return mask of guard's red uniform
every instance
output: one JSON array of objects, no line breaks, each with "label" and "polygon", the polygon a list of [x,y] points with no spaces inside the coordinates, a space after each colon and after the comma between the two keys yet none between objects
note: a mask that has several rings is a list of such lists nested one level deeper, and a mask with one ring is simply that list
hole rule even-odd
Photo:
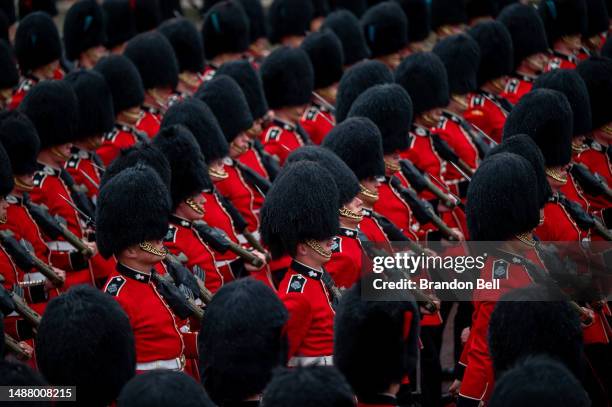
[{"label": "guard's red uniform", "polygon": [[[313,362],[310,358],[330,358],[333,353],[333,327],[335,312],[332,305],[332,297],[322,280],[323,270],[315,270],[294,260],[291,264],[280,285],[278,292],[281,300],[287,308],[289,315],[289,319],[287,323],[287,333],[289,344],[289,366]],[[327,363],[320,360],[319,364]]]},{"label": "guard's red uniform", "polygon": [[[415,124],[410,134],[411,140],[408,149],[400,153],[401,157],[410,161],[421,171],[430,175],[443,182],[447,168],[445,163],[438,154],[433,146],[432,134],[428,128]],[[430,190],[426,189],[419,193],[419,197],[429,201],[437,198]],[[377,211],[388,217],[385,213],[376,209]]]},{"label": "guard's red uniform", "polygon": [[266,179],[270,179],[269,175],[263,164],[262,159],[257,151],[254,147],[250,147],[247,151],[240,155],[237,159],[241,163],[248,167]]},{"label": "guard's red uniform", "polygon": [[135,128],[123,124],[115,123],[115,129],[104,136],[104,140],[101,146],[97,149],[96,153],[107,167],[120,153],[121,149],[127,148],[137,143],[145,138],[144,134],[139,133]]},{"label": "guard's red uniform", "polygon": [[391,177],[385,177],[385,182],[381,184],[378,191],[379,195],[379,199],[374,205],[374,210],[389,219],[394,225],[398,227],[407,238],[414,241],[418,240],[417,232],[420,227],[412,215],[412,212],[408,204],[403,200],[399,194],[391,185]]},{"label": "guard's red uniform", "polygon": [[369,241],[379,243],[389,243],[389,239],[384,231],[378,222],[373,216],[373,210],[363,208],[363,218],[359,225],[359,229],[365,234]]},{"label": "guard's red uniform", "polygon": [[532,89],[535,78],[534,78],[516,73],[514,78],[509,78],[506,84],[504,91],[500,93],[501,97],[509,101],[511,104],[516,105],[525,94],[529,93]]},{"label": "guard's red uniform", "polygon": [[39,81],[35,77],[31,76],[25,76],[20,82],[16,90],[15,90],[7,107],[8,110],[15,110],[20,104],[23,100],[25,96]]},{"label": "guard's red uniform", "polygon": [[340,288],[349,288],[358,281],[361,275],[363,251],[357,235],[357,230],[345,228],[340,228],[339,234],[333,238],[332,256],[325,266],[325,268],[332,277],[336,285]]},{"label": "guard's red uniform", "polygon": [[504,126],[508,112],[502,105],[502,99],[494,95],[487,92],[483,92],[470,95],[468,99],[468,107],[464,113],[464,118],[497,142],[501,142]]},{"label": "guard's red uniform", "polygon": [[[586,140],[588,141],[584,144],[589,147],[584,151],[580,153],[575,157],[575,161],[584,165],[594,174],[596,173],[600,175],[605,179],[609,186],[612,185],[612,166],[607,151],[608,147],[604,146],[593,140]],[[604,198],[588,197],[593,212],[610,207],[609,202]]]},{"label": "guard's red uniform", "polygon": [[300,124],[309,135],[313,144],[320,145],[325,137],[335,126],[335,118],[329,110],[328,108],[316,102],[311,102],[310,106],[305,111],[300,121]]},{"label": "guard's red uniform", "polygon": [[275,119],[261,132],[260,140],[264,146],[265,151],[279,159],[280,165],[283,165],[287,157],[291,152],[305,144],[305,142],[297,131],[297,126]]},{"label": "guard's red uniform", "polygon": [[566,210],[560,203],[551,201],[544,206],[544,223],[536,228],[534,233],[541,241],[548,242],[553,242],[574,241],[579,242],[586,233],[582,232]]},{"label": "guard's red uniform", "polygon": [[590,212],[590,203],[580,186],[574,178],[572,174],[568,172],[567,183],[561,187],[560,192],[564,195],[570,200],[579,203],[586,212]]},{"label": "guard's red uniform", "polygon": [[576,69],[578,62],[576,56],[572,55],[567,55],[554,51],[550,58],[547,65],[544,70],[544,72],[548,72],[557,69]]},{"label": "guard's red uniform", "polygon": [[223,276],[217,268],[215,264],[215,257],[212,251],[204,241],[200,237],[193,227],[191,222],[174,216],[171,216],[169,230],[164,240],[164,244],[169,250],[173,254],[177,256],[183,254],[187,257],[187,261],[184,265],[193,272],[196,267],[202,270],[205,275],[205,285],[207,289],[214,293],[223,285],[224,281]]},{"label": "guard's red uniform", "polygon": [[[451,148],[471,169],[475,171],[478,165],[479,153],[470,136],[466,131],[461,128],[461,123],[464,119],[450,112],[446,111],[441,116],[437,128],[431,131],[435,134],[439,135],[440,138],[448,144]],[[449,185],[457,185],[461,182],[468,182],[453,166],[447,165],[444,175],[444,181]],[[458,187],[453,192],[457,195],[459,195]]]},{"label": "guard's red uniform", "polygon": [[158,133],[161,125],[162,118],[162,114],[160,110],[156,108],[148,106],[142,106],[143,113],[142,115],[136,124],[136,129],[144,133],[151,139]]},{"label": "guard's red uniform", "polygon": [[[74,180],[76,185],[85,186],[87,196],[95,203],[100,184],[101,176],[99,169],[95,167],[103,168],[103,163],[96,153],[83,150],[73,147],[73,151],[71,157],[65,164],[65,168],[70,174]],[[86,177],[83,173],[88,175]]]}]

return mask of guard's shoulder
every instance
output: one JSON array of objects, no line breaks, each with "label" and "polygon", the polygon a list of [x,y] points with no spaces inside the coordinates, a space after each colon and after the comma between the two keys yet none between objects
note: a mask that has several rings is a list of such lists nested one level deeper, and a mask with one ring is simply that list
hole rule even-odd
[{"label": "guard's shoulder", "polygon": [[508,272],[510,265],[510,263],[503,259],[498,259],[492,262],[492,278],[495,279],[507,279],[508,277]]},{"label": "guard's shoulder", "polygon": [[264,142],[274,141],[278,141],[279,138],[282,133],[283,129],[277,126],[272,126],[267,129],[264,139]]},{"label": "guard's shoulder", "polygon": [[164,241],[170,243],[175,243],[176,241],[177,236],[178,232],[178,228],[174,225],[169,225],[169,227],[166,236],[164,237]]},{"label": "guard's shoulder", "polygon": [[33,178],[33,186],[35,187],[42,188],[43,185],[49,174],[46,172],[42,170],[38,171],[36,171]]},{"label": "guard's shoulder", "polygon": [[66,167],[68,168],[75,169],[78,167],[81,160],[81,157],[77,154],[72,154],[66,163]]},{"label": "guard's shoulder", "polygon": [[115,276],[108,281],[104,289],[104,292],[109,294],[115,297],[117,297],[122,289],[126,282],[125,278],[121,276]]},{"label": "guard's shoulder", "polygon": [[116,138],[120,132],[120,129],[116,128],[109,132],[108,132],[104,135],[104,139],[105,141],[114,142]]},{"label": "guard's shoulder", "polygon": [[485,104],[486,99],[484,95],[478,94],[472,97],[470,101],[470,107],[472,108],[479,107],[483,107]]},{"label": "guard's shoulder", "polygon": [[332,245],[331,249],[332,253],[338,253],[342,252],[342,240],[341,236],[334,236],[332,241]]},{"label": "guard's shoulder", "polygon": [[505,87],[505,92],[509,94],[516,94],[520,86],[520,80],[516,78],[511,78],[513,79],[508,80]]},{"label": "guard's shoulder", "polygon": [[314,121],[320,112],[319,108],[315,106],[310,106],[304,113],[302,119],[305,121]]},{"label": "guard's shoulder", "polygon": [[307,280],[304,276],[298,273],[294,274],[290,277],[286,292],[287,294],[292,293],[303,293]]}]

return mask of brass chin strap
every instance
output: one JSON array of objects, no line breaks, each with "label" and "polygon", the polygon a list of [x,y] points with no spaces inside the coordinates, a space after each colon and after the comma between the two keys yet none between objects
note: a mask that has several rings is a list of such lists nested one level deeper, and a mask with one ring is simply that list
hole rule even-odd
[{"label": "brass chin strap", "polygon": [[533,237],[531,232],[523,232],[525,233],[520,233],[515,235],[515,236],[518,240],[531,247],[535,247],[536,246],[536,242],[534,238]]},{"label": "brass chin strap", "polygon": [[363,219],[363,215],[357,213],[343,206],[339,210],[340,216],[350,219],[360,221]]},{"label": "brass chin strap", "polygon": [[5,224],[7,221],[7,217],[8,216],[4,215],[0,217],[0,224]]},{"label": "brass chin strap", "polygon": [[233,141],[230,144],[230,149],[234,150],[237,154],[237,156],[244,154],[250,148],[246,147],[242,147],[238,145]]},{"label": "brass chin strap", "polygon": [[222,170],[217,170],[213,168],[209,167],[208,171],[210,176],[219,179],[224,179],[228,178],[229,174],[226,172]]},{"label": "brass chin strap", "polygon": [[360,193],[370,201],[374,202],[378,200],[379,199],[379,195],[377,191],[373,191],[360,184]]},{"label": "brass chin strap", "polygon": [[589,148],[584,145],[584,144],[572,142],[572,150],[573,152],[578,154],[583,152]]},{"label": "brass chin strap", "polygon": [[59,158],[60,158],[63,160],[67,160],[71,157],[68,155],[66,155],[60,152],[56,147],[52,147],[50,150],[52,154]]},{"label": "brass chin strap", "polygon": [[602,130],[603,132],[610,136],[612,136],[612,125],[609,124],[604,126],[603,125]]},{"label": "brass chin strap", "polygon": [[332,257],[332,252],[328,250],[327,250],[320,245],[318,241],[310,239],[303,242],[321,256],[328,259]]},{"label": "brass chin strap", "polygon": [[167,103],[167,99],[163,98],[164,97],[159,96],[157,89],[154,88],[147,91],[148,94],[153,98],[159,109],[165,112],[166,111],[168,107]]},{"label": "brass chin strap", "polygon": [[422,117],[424,122],[429,126],[431,126],[432,127],[437,125],[439,121],[439,119],[435,114],[429,113],[425,113]]},{"label": "brass chin strap", "polygon": [[190,198],[186,198],[185,202],[192,210],[201,215],[205,214],[204,213],[204,211],[203,206],[197,203]]},{"label": "brass chin strap", "polygon": [[463,95],[451,95],[451,99],[458,104],[461,108],[462,109],[466,110],[469,106],[468,107],[467,97]]},{"label": "brass chin strap", "polygon": [[155,247],[149,242],[143,242],[139,244],[140,249],[146,252],[160,257],[165,258],[168,253],[167,249],[164,246],[164,248],[160,250]]},{"label": "brass chin strap", "polygon": [[17,188],[22,191],[28,192],[34,189],[33,185],[23,183],[19,178],[15,177],[14,178],[14,183]]},{"label": "brass chin strap", "polygon": [[131,123],[135,123],[139,121],[142,115],[142,111],[140,110],[136,113],[129,111],[123,111],[122,113],[125,117],[129,118],[128,119]]},{"label": "brass chin strap", "polygon": [[179,80],[186,84],[189,88],[194,88],[194,89],[198,88],[199,84],[199,81],[198,74],[190,72],[183,72],[179,74]]},{"label": "brass chin strap", "polygon": [[546,168],[545,173],[550,177],[556,181],[566,185],[567,182],[567,173],[559,170],[555,168]]},{"label": "brass chin strap", "polygon": [[393,172],[397,172],[401,170],[401,166],[397,164],[392,163],[385,160],[385,167],[389,170]]}]

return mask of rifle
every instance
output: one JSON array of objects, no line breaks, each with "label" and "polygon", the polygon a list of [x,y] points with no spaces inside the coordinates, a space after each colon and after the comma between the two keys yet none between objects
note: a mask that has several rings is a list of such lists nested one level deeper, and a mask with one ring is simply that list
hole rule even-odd
[{"label": "rifle", "polygon": [[187,260],[182,252],[179,256],[175,256],[168,253],[164,261],[167,267],[169,272],[176,284],[185,286],[191,290],[194,296],[198,296],[204,304],[208,304],[212,299],[212,293],[206,288],[204,283],[205,277],[203,273],[200,275],[194,271],[194,273],[190,272],[183,264]]},{"label": "rifle", "polygon": [[272,182],[276,177],[280,171],[279,161],[276,159],[266,151],[261,143],[258,139],[254,139],[252,144],[253,148],[259,153],[262,163],[267,172],[269,176]]},{"label": "rifle", "polygon": [[151,277],[156,286],[157,289],[174,313],[181,319],[185,319],[192,316],[201,321],[203,318],[204,312],[193,300],[189,295],[191,291],[187,289],[189,293],[184,290],[179,289],[175,284],[173,278],[168,274],[162,276],[155,272],[151,272]]},{"label": "rifle", "polygon": [[450,196],[446,194],[425,175],[420,172],[414,165],[413,163],[405,159],[401,159],[400,162],[401,173],[405,176],[411,185],[416,191],[420,192],[425,189],[429,190],[441,200],[443,204],[449,208],[454,208],[456,205],[456,201]]},{"label": "rifle", "polygon": [[597,197],[601,196],[605,197],[608,201],[612,201],[612,191],[603,178],[598,174],[591,173],[587,167],[582,164],[574,163],[569,170],[570,174],[574,177],[582,189],[589,195]]},{"label": "rifle", "polygon": [[593,227],[602,237],[609,241],[612,241],[612,233],[595,217],[588,213],[577,203],[569,200],[560,193],[556,198],[561,205],[566,209],[570,216],[576,223],[581,230],[587,231]]},{"label": "rifle", "polygon": [[4,307],[10,308],[10,311],[15,311],[20,315],[35,329],[40,325],[41,316],[26,304],[26,303],[18,294],[13,291],[8,291],[0,284],[0,297]]},{"label": "rifle", "polygon": [[94,207],[92,203],[84,192],[77,187],[72,177],[66,170],[62,169],[60,173],[60,178],[66,185],[69,189],[70,195],[74,203],[79,209],[79,213],[85,213],[87,217],[92,218],[95,211]]},{"label": "rifle", "polygon": [[237,160],[232,160],[235,166],[239,169],[245,180],[249,184],[253,186],[264,196],[265,196],[271,187],[271,182],[260,175],[252,169],[246,166]]},{"label": "rifle", "polygon": [[4,332],[4,343],[7,349],[14,354],[21,360],[28,360],[32,357],[22,349],[17,340],[8,334]]},{"label": "rifle", "polygon": [[436,134],[431,134],[432,139],[434,148],[441,158],[456,165],[462,170],[462,174],[465,173],[471,178],[473,175],[473,171],[470,166],[466,163],[453,151],[451,147]]},{"label": "rifle", "polygon": [[[442,115],[458,124],[461,129],[471,138],[479,153],[479,158],[484,159],[492,147],[498,144],[481,130],[467,121],[465,119],[454,113],[449,111],[443,111]],[[485,139],[489,141],[488,144]]]}]

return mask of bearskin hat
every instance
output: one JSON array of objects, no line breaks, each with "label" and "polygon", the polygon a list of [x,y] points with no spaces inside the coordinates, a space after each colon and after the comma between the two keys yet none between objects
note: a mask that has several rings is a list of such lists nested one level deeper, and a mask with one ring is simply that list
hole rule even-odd
[{"label": "bearskin hat", "polygon": [[338,212],[339,193],[333,178],[331,174],[319,164],[307,160],[286,165],[275,180],[267,195],[261,211],[261,232],[263,241],[270,247],[271,253],[275,259],[287,254],[294,256],[298,244],[310,239],[319,240],[324,240],[336,235],[339,227]]},{"label": "bearskin hat", "polygon": [[503,134],[504,138],[519,134],[526,134],[532,137],[542,152],[547,167],[563,166],[569,163],[571,159],[571,145],[573,126],[573,115],[570,104],[563,93],[548,89],[537,89],[526,94],[517,104],[508,116],[504,126]]},{"label": "bearskin hat", "polygon": [[354,102],[349,112],[348,117],[365,117],[371,119],[378,127],[381,133],[384,153],[389,154],[406,149],[409,145],[409,132],[412,125],[413,113],[413,103],[408,93],[400,85],[394,84],[375,85],[361,94]]},{"label": "bearskin hat", "polygon": [[520,156],[524,158],[533,166],[537,180],[538,192],[540,207],[542,209],[552,195],[552,191],[547,179],[545,171],[545,160],[539,148],[533,139],[527,135],[523,134],[519,134],[511,137],[506,137],[501,144],[499,144],[490,150],[487,156],[491,156],[495,154],[504,153],[512,153]]},{"label": "bearskin hat", "polygon": [[535,82],[533,87],[534,89],[545,88],[559,91],[567,97],[573,112],[573,136],[583,135],[589,132],[592,128],[591,108],[590,104],[589,95],[585,82],[575,70],[561,69],[557,69],[550,72],[540,75]]},{"label": "bearskin hat", "polygon": [[63,34],[66,56],[70,60],[77,60],[82,52],[94,47],[102,45],[106,39],[105,22],[103,12],[101,6],[94,0],[79,0],[70,7],[66,14],[63,26]]},{"label": "bearskin hat", "polygon": [[304,36],[310,30],[310,23],[314,16],[314,8],[311,0],[274,0],[269,9],[268,14],[269,38],[273,44],[280,43],[284,37],[293,36]]},{"label": "bearskin hat", "polygon": [[338,82],[342,76],[344,63],[342,44],[334,32],[330,30],[323,30],[325,31],[314,32],[308,35],[301,44],[301,48],[308,54],[314,70],[314,89],[320,89],[326,88]]},{"label": "bearskin hat", "polygon": [[100,253],[105,259],[119,253],[129,247],[146,241],[159,240],[166,236],[171,208],[171,201],[168,189],[154,169],[141,163],[120,172],[106,182],[100,190],[96,214],[97,227],[96,232],[96,241]]},{"label": "bearskin hat", "polygon": [[431,30],[431,21],[430,2],[427,0],[395,0],[398,1],[409,21],[408,32],[408,38],[410,42],[419,42],[424,40],[429,37]]},{"label": "bearskin hat", "polygon": [[[18,361],[11,361],[2,359],[0,362],[0,386],[44,386],[49,385],[42,376],[42,375],[25,364]],[[46,406],[48,405],[41,402],[35,404],[41,406]],[[0,338],[4,337],[3,333],[0,330]],[[1,346],[4,346],[4,342],[0,346],[0,351],[2,351]]]},{"label": "bearskin hat", "polygon": [[0,39],[0,70],[4,73],[0,78],[0,89],[5,89],[12,88],[18,85],[19,81],[19,73],[15,61],[15,57],[13,51],[8,42]]},{"label": "bearskin hat", "polygon": [[[117,302],[108,295],[92,287],[82,285],[74,287],[64,294],[50,301],[39,326],[36,344],[37,362],[41,372],[52,385],[69,385],[78,387],[78,404],[82,406],[106,406],[116,399],[121,389],[135,374],[136,357],[135,340],[128,317]],[[131,205],[138,201],[134,200]]]},{"label": "bearskin hat", "polygon": [[550,46],[552,47],[555,42],[563,36],[576,35],[585,35],[587,32],[587,27],[588,21],[586,0],[552,0],[541,2],[538,10],[544,24]]},{"label": "bearskin hat", "polygon": [[198,340],[200,360],[200,369],[203,385],[214,402],[219,405],[227,403],[242,401],[253,395],[262,393],[272,374],[272,370],[286,363],[287,342],[283,330],[289,316],[283,304],[275,293],[263,283],[252,279],[243,279],[224,286],[217,292],[207,308]]},{"label": "bearskin hat", "polygon": [[304,105],[308,103],[311,98],[311,94],[314,89],[314,71],[307,53],[301,49],[285,47],[280,47],[275,50],[265,59],[260,68],[260,73],[267,101],[271,109]]},{"label": "bearskin hat", "polygon": [[313,8],[314,11],[313,16],[314,18],[325,17],[330,13],[330,5],[328,0],[312,0]]},{"label": "bearskin hat", "polygon": [[581,327],[579,317],[567,301],[563,294],[541,286],[530,286],[515,290],[505,295],[497,304],[490,318],[488,339],[495,375],[498,377],[526,356],[541,353],[547,354],[559,360],[576,375],[581,375],[583,344]]},{"label": "bearskin hat", "polygon": [[513,406],[536,407],[547,405],[552,405],[564,407],[588,407],[592,405],[587,393],[574,375],[564,366],[556,361],[544,356],[531,356],[506,372],[496,384],[489,405],[493,407],[509,407]]},{"label": "bearskin hat", "polygon": [[371,51],[372,57],[378,57],[392,54],[397,52],[404,48],[408,42],[408,19],[399,5],[393,1],[386,1],[372,7],[365,13],[361,19],[362,28],[367,45]]},{"label": "bearskin hat", "polygon": [[416,304],[406,293],[402,301],[400,297],[395,301],[365,301],[361,295],[362,284],[367,284],[363,281],[358,281],[343,297],[336,314],[334,330],[334,364],[345,376],[358,397],[366,398],[385,392],[392,384],[401,383],[403,378],[415,368],[417,360],[419,328],[419,316]]},{"label": "bearskin hat", "polygon": [[153,144],[167,157],[171,170],[171,188],[170,190],[174,209],[182,202],[206,189],[212,189],[212,183],[208,175],[208,170],[199,146],[192,133],[184,125],[175,125],[165,127],[154,137]]},{"label": "bearskin hat", "polygon": [[587,29],[586,34],[587,38],[595,36],[608,31],[610,18],[608,9],[604,0],[586,0],[587,12]]},{"label": "bearskin hat", "polygon": [[600,52],[602,57],[611,58],[612,58],[612,37],[609,37],[604,44]]},{"label": "bearskin hat", "polygon": [[49,15],[42,11],[30,14],[25,18],[21,20],[16,30],[14,46],[15,52],[22,75],[26,73],[60,59],[62,52],[62,47],[58,31],[53,21]]},{"label": "bearskin hat", "polygon": [[8,42],[9,40],[9,22],[7,17],[0,7],[0,39]]},{"label": "bearskin hat", "polygon": [[365,13],[368,8],[367,0],[334,0],[333,5],[336,10],[340,10],[345,9],[349,11],[358,18],[359,18]]},{"label": "bearskin hat", "polygon": [[170,164],[163,153],[156,147],[149,143],[139,143],[130,147],[121,150],[119,156],[113,160],[111,164],[106,169],[102,177],[100,185],[102,187],[115,176],[127,168],[133,167],[141,163],[153,169],[161,179],[169,192],[171,189],[171,171]]},{"label": "bearskin hat", "polygon": [[228,62],[224,64],[216,71],[216,75],[226,75],[232,78],[240,87],[248,103],[252,117],[256,120],[263,117],[267,114],[269,109],[265,96],[261,79],[249,61],[245,60]]},{"label": "bearskin hat", "polygon": [[359,95],[371,87],[376,85],[393,83],[393,75],[389,68],[381,62],[368,60],[359,63],[345,71],[339,83],[336,100],[336,121],[339,123],[345,120],[352,105]]},{"label": "bearskin hat", "polygon": [[239,2],[235,0],[229,0],[217,4],[211,8],[205,16],[202,28],[202,35],[205,57],[210,60],[221,54],[228,53],[240,53],[245,52],[248,48],[250,43],[249,30],[249,20],[243,8]]},{"label": "bearskin hat", "polygon": [[359,181],[355,175],[347,165],[336,155],[330,151],[320,146],[304,146],[292,152],[288,157],[287,162],[312,161],[320,165],[324,168],[333,176],[338,189],[339,197],[339,206],[341,207],[349,202],[356,197],[360,190]]},{"label": "bearskin hat", "polygon": [[502,10],[496,20],[500,22],[507,28],[511,36],[512,40],[514,67],[517,67],[527,58],[538,53],[545,53],[548,49],[548,42],[544,25],[536,9],[527,5],[517,3],[508,6]]},{"label": "bearskin hat", "polygon": [[138,32],[141,33],[153,30],[162,22],[162,16],[160,4],[161,0],[134,0],[132,1],[135,19],[135,24]]},{"label": "bearskin hat", "polygon": [[124,53],[134,64],[139,71],[142,81],[145,90],[160,87],[169,87],[173,89],[177,86],[178,80],[178,63],[172,46],[165,36],[158,32],[153,31],[140,34],[130,40],[127,44]]},{"label": "bearskin hat", "polygon": [[144,100],[144,87],[139,73],[136,67],[131,60],[122,55],[113,55],[103,58],[95,65],[94,70],[100,73],[104,77],[111,92],[113,103],[113,108],[116,115],[123,111],[141,105]]},{"label": "bearskin hat", "polygon": [[0,197],[4,197],[12,191],[14,187],[13,172],[12,174],[11,162],[7,153],[1,143],[0,145]]},{"label": "bearskin hat", "polygon": [[252,43],[259,39],[267,36],[267,30],[266,21],[262,4],[259,0],[239,0],[249,20],[249,32],[250,42]]},{"label": "bearskin hat", "polygon": [[200,86],[200,87],[194,96],[207,104],[215,116],[228,142],[232,141],[241,133],[251,128],[253,124],[253,120],[248,103],[239,85],[230,76],[217,74],[213,79]]},{"label": "bearskin hat", "polygon": [[470,238],[475,241],[504,241],[511,238],[516,234],[533,230],[539,223],[540,199],[535,171],[529,162],[523,157],[510,153],[500,153],[487,158],[476,171],[468,188],[466,210],[465,209]]},{"label": "bearskin hat", "polygon": [[198,143],[205,158],[207,163],[220,159],[228,155],[229,149],[229,145],[219,124],[212,111],[205,103],[198,99],[194,98],[188,98],[170,107],[164,116],[161,125],[162,128],[177,124],[181,124],[185,126],[191,131]]},{"label": "bearskin hat", "polygon": [[106,48],[111,49],[128,41],[137,34],[135,23],[134,11],[131,9],[129,0],[105,0],[102,4],[106,22],[106,40],[104,44]]},{"label": "bearskin hat", "polygon": [[33,174],[36,170],[37,166],[37,158],[40,148],[40,141],[36,129],[30,120],[22,113],[18,111],[5,111],[0,113],[0,142],[4,147],[11,160],[12,168],[12,173],[17,176]]},{"label": "bearskin hat", "polygon": [[437,30],[443,26],[465,24],[468,22],[468,18],[465,5],[466,0],[431,0],[431,20],[433,29]]},{"label": "bearskin hat", "polygon": [[16,17],[15,2],[13,1],[6,1],[1,3],[0,6],[0,11],[6,16],[8,25],[10,26],[14,24],[16,21]]},{"label": "bearskin hat", "polygon": [[67,81],[42,81],[32,88],[26,95],[19,108],[32,121],[39,135],[42,150],[67,143],[75,140],[79,113],[78,101],[75,92]]},{"label": "bearskin hat", "polygon": [[79,116],[77,130],[77,137],[84,139],[93,136],[101,136],[102,134],[112,130],[115,119],[111,92],[104,78],[100,73],[93,71],[80,70],[69,73],[64,79],[70,83],[77,97],[79,105]]},{"label": "bearskin hat", "polygon": [[184,14],[181,3],[181,0],[167,0],[160,2],[160,8],[162,19],[162,21],[176,17],[181,16]]},{"label": "bearskin hat", "polygon": [[201,37],[193,23],[183,17],[168,20],[159,27],[159,31],[167,38],[173,48],[179,67],[179,72],[186,72],[198,73],[204,70],[204,60],[202,40]]},{"label": "bearskin hat", "polygon": [[336,368],[329,366],[312,366],[293,369],[279,369],[273,376],[264,393],[262,404],[268,407],[282,407],[286,406],[301,407],[317,406],[322,407],[352,407],[356,404],[350,387],[343,375]]},{"label": "bearskin hat", "polygon": [[24,18],[33,13],[38,12],[43,12],[51,17],[56,16],[58,12],[56,4],[56,0],[18,0],[18,11],[20,22],[24,21]]},{"label": "bearskin hat", "polygon": [[469,36],[464,34],[457,34],[445,38],[438,42],[433,49],[433,53],[437,55],[443,63],[445,67],[448,79],[448,85],[451,94],[462,95],[476,91],[477,87],[477,77],[480,61],[480,49],[477,42]]},{"label": "bearskin hat", "polygon": [[481,53],[481,58],[478,73],[478,85],[481,86],[489,81],[512,73],[514,66],[513,55],[512,38],[507,28],[501,23],[497,21],[484,21],[469,29],[467,32],[479,45]]},{"label": "bearskin hat", "polygon": [[592,116],[592,129],[598,129],[612,121],[612,110],[609,105],[608,98],[612,91],[612,59],[601,57],[592,57],[578,64],[577,71],[585,82],[589,94]]},{"label": "bearskin hat", "polygon": [[331,150],[343,160],[353,172],[360,181],[371,177],[379,177],[385,175],[385,170],[382,141],[382,137],[378,128],[370,119],[363,117],[355,117],[346,120],[332,129],[324,139],[322,146]]},{"label": "bearskin hat", "polygon": [[495,17],[499,11],[499,6],[497,0],[465,0],[466,12],[469,20],[477,19],[484,17]]},{"label": "bearskin hat", "polygon": [[195,406],[204,407],[214,407],[214,405],[201,385],[191,377],[182,372],[162,370],[157,370],[137,375],[127,383],[119,395],[117,402],[117,407],[191,407]]},{"label": "bearskin hat", "polygon": [[409,56],[402,61],[395,72],[395,82],[402,86],[409,94],[413,102],[413,111],[416,116],[434,108],[444,107],[448,105],[450,97],[447,73],[443,63],[437,55],[431,52],[419,52]]},{"label": "bearskin hat", "polygon": [[321,30],[329,29],[335,33],[342,45],[344,60],[344,64],[349,66],[368,58],[370,55],[370,51],[366,44],[364,35],[359,21],[354,14],[346,10],[338,10],[328,15],[324,21]]}]

